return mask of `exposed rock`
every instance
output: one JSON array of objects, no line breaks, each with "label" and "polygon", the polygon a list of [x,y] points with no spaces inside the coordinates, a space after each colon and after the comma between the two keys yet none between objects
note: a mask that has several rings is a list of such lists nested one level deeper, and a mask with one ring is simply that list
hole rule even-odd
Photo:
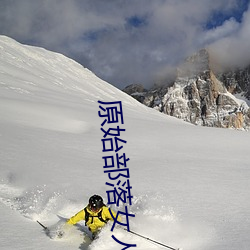
[{"label": "exposed rock", "polygon": [[220,74],[218,72],[218,79],[224,83],[229,92],[234,94],[239,93],[243,93],[241,94],[249,100],[250,100],[250,66],[249,66],[244,69],[229,70],[225,72]]},{"label": "exposed rock", "polygon": [[147,91],[142,84],[130,84],[132,85],[128,85],[123,91],[130,95],[135,93],[138,92],[138,93],[142,93],[146,91]]},{"label": "exposed rock", "polygon": [[142,84],[130,84],[132,85],[128,85],[125,89],[122,90],[126,93],[132,96],[137,100],[140,102],[144,102],[145,96],[145,95],[147,91],[143,86]]},{"label": "exposed rock", "polygon": [[[245,70],[231,72],[215,75],[210,66],[209,54],[207,50],[203,49],[194,55],[188,58],[177,70],[177,76],[173,84],[169,87],[165,86],[159,87],[155,87],[149,91],[145,91],[142,86],[136,89],[138,91],[129,93],[138,100],[148,106],[156,109],[168,115],[174,116],[197,125],[228,128],[243,129],[248,129],[250,126],[250,110],[246,102],[233,96],[234,93],[244,93],[245,98],[250,96],[250,92],[249,88],[250,82],[250,67]],[[140,98],[137,97],[140,92]]]}]

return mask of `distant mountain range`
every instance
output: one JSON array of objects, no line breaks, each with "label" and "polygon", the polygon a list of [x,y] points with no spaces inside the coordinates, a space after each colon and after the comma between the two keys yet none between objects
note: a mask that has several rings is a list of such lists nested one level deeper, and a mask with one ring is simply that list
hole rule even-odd
[{"label": "distant mountain range", "polygon": [[132,96],[140,102],[161,112],[181,119],[196,125],[215,127],[242,129],[248,130],[250,127],[250,67],[226,70],[220,71],[212,62],[208,50],[203,49],[188,58],[176,69],[176,77],[172,84],[166,84],[156,85],[147,91],[141,84],[133,84],[126,87],[123,91]]}]

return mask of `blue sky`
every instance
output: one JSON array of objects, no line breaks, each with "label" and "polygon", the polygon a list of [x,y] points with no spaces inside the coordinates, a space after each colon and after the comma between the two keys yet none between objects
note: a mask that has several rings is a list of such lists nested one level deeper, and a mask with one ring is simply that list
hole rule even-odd
[{"label": "blue sky", "polygon": [[250,47],[250,19],[249,0],[156,0],[70,0],[46,0],[42,1],[24,0],[0,0],[0,34],[9,36],[20,42],[43,47],[66,55],[76,60],[103,79],[120,88],[132,83],[141,83],[148,87],[157,82],[166,81],[172,71],[183,59],[202,48],[210,48],[217,61],[226,64],[245,64],[250,63],[249,55]]},{"label": "blue sky", "polygon": [[224,13],[223,10],[218,10],[214,11],[211,15],[211,18],[207,20],[206,28],[209,29],[215,28],[218,26],[222,26],[225,21],[233,17],[236,21],[240,23],[242,22],[243,14],[247,11],[249,3],[249,0],[241,0],[239,1],[238,2],[236,8],[231,8],[233,9],[229,12]]}]

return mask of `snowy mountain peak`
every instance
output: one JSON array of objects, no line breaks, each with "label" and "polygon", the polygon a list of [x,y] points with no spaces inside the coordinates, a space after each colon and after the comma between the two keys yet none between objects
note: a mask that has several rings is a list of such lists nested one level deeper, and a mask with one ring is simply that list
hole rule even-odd
[{"label": "snowy mountain peak", "polygon": [[193,77],[197,75],[205,74],[206,72],[210,70],[210,64],[209,53],[206,49],[202,49],[193,55],[187,58],[184,63],[179,66],[177,70],[177,77]]},{"label": "snowy mountain peak", "polygon": [[[238,76],[241,75],[245,77],[234,80],[228,77],[230,74],[219,75],[214,73],[211,57],[208,50],[203,49],[189,57],[178,67],[176,78],[172,85],[168,85],[154,88],[150,90],[139,93],[129,93],[136,99],[146,105],[154,108],[168,115],[173,116],[194,124],[212,127],[217,127],[243,129],[249,129],[250,125],[250,110],[247,102],[238,95],[237,97],[232,94],[239,93],[239,88],[244,95],[241,86],[249,87],[249,75],[245,70],[239,74],[233,74]],[[247,97],[248,90],[245,94]]]}]

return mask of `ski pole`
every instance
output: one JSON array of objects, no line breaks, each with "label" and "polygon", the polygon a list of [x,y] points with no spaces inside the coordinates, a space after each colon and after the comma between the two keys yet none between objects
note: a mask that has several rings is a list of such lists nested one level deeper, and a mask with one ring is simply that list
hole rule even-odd
[{"label": "ski pole", "polygon": [[138,236],[147,240],[155,243],[162,246],[172,250],[182,250],[179,248],[174,248],[166,245],[157,241],[156,241],[144,236],[130,230],[129,232],[128,230],[124,228],[124,230],[130,233]]},{"label": "ski pole", "polygon": [[45,229],[43,230],[48,230],[48,228],[42,224],[42,223],[37,220],[37,223],[43,227]]}]

